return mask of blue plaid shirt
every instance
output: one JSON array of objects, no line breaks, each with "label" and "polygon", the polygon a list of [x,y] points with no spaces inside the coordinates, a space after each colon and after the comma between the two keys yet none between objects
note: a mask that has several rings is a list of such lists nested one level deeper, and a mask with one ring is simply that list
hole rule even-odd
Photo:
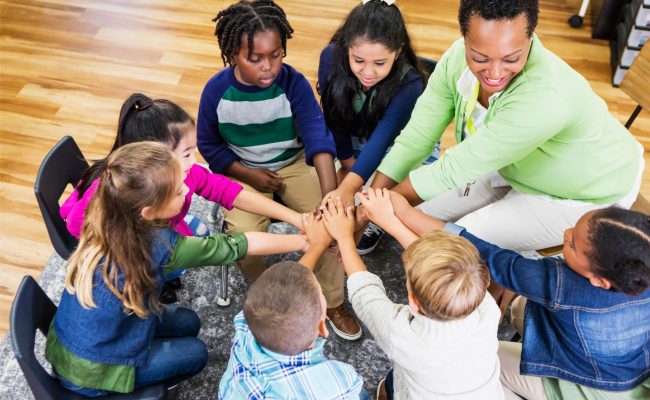
[{"label": "blue plaid shirt", "polygon": [[272,352],[260,346],[252,335],[242,311],[234,317],[235,335],[228,366],[219,384],[218,398],[223,400],[238,399],[256,400],[269,399],[298,399],[303,400],[358,399],[367,393],[361,393],[363,387],[363,380],[353,367],[341,362],[327,359],[322,351],[326,340],[319,337],[313,348],[293,356],[284,355]]}]

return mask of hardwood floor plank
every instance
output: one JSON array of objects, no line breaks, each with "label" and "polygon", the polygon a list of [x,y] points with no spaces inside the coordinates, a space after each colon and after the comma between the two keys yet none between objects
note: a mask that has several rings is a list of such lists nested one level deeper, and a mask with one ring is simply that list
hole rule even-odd
[{"label": "hardwood floor plank", "polygon": [[[10,303],[23,274],[38,275],[53,251],[33,194],[33,183],[40,164],[51,147],[64,135],[72,135],[88,158],[102,158],[113,143],[120,106],[129,94],[140,91],[154,98],[166,98],[178,103],[195,117],[200,95],[206,80],[223,67],[211,19],[222,9],[231,4],[231,0],[197,0],[190,3],[168,0],[0,0],[0,187],[0,311],[0,336],[6,331]],[[585,77],[619,120],[625,122],[636,106],[621,90],[611,86],[608,42],[591,39],[589,15],[582,29],[571,29],[565,21],[577,11],[559,0],[542,0],[537,33],[544,44]],[[349,11],[358,4],[359,0],[283,0],[281,4],[295,30],[294,36],[288,43],[288,56],[284,61],[299,69],[315,87],[320,52]],[[412,0],[398,2],[419,55],[438,59],[460,35],[457,19],[458,0]],[[643,110],[630,130],[650,150],[650,112]],[[641,191],[650,199],[650,168],[646,168]],[[449,128],[443,136],[443,146],[454,144]],[[646,163],[650,166],[650,153],[646,152]]]}]

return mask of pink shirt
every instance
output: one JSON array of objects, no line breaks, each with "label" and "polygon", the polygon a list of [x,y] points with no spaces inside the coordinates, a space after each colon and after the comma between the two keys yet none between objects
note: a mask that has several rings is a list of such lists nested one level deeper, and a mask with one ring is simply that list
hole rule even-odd
[{"label": "pink shirt", "polygon": [[[170,219],[170,226],[183,236],[193,236],[193,232],[185,222],[184,219],[190,207],[192,196],[195,193],[209,200],[217,203],[229,210],[233,208],[234,201],[243,188],[241,185],[220,174],[214,174],[198,164],[193,164],[184,182],[189,188],[184,204],[179,214]],[[60,215],[66,222],[67,230],[75,237],[79,239],[86,209],[99,184],[99,179],[96,179],[87,189],[80,200],[76,188],[60,208]]]}]

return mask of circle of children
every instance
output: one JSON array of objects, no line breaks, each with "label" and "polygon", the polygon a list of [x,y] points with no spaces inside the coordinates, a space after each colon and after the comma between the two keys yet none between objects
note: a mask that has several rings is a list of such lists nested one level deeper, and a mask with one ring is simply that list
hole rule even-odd
[{"label": "circle of children", "polygon": [[[461,37],[446,51],[429,77],[413,49],[401,13],[394,1],[366,0],[354,7],[321,54],[318,75],[319,104],[306,78],[283,60],[293,31],[282,8],[270,0],[243,0],[219,12],[214,21],[225,68],[208,80],[201,97],[197,123],[175,103],[134,93],[121,108],[116,141],[109,155],[91,166],[60,210],[71,233],[81,239],[68,264],[66,287],[47,340],[46,356],[64,387],[89,397],[122,392],[161,382],[173,385],[202,371],[208,359],[207,347],[197,336],[201,323],[195,311],[172,305],[184,269],[237,261],[244,275],[254,281],[236,318],[232,354],[215,396],[222,399],[369,399],[361,376],[349,364],[327,359],[322,351],[329,328],[348,341],[361,337],[360,320],[392,363],[392,369],[378,387],[378,398],[399,399],[626,399],[650,397],[650,217],[629,209],[639,190],[644,165],[642,148],[577,72],[544,47],[534,32],[539,13],[537,0],[460,0],[459,18]],[[402,245],[408,300],[396,305],[387,297],[380,277],[367,271],[356,245],[371,220],[374,236],[389,233]],[[194,193],[226,208],[226,233],[210,234],[202,222],[187,212]],[[521,343],[498,341],[499,301],[504,289],[520,295],[512,307],[512,318],[523,339]],[[457,143],[430,165],[423,165],[452,119]],[[563,258],[527,259],[516,252],[562,244]],[[299,262],[285,261],[266,269],[263,255],[304,251]],[[299,227],[301,234],[266,234],[270,217]],[[210,171],[194,162],[196,147],[208,162]],[[356,317],[343,304],[345,287]]]}]

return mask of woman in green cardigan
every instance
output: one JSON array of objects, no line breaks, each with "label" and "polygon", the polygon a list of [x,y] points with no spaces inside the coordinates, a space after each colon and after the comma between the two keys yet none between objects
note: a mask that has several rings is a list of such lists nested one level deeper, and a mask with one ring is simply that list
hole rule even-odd
[{"label": "woman in green cardigan", "polygon": [[[390,188],[406,196],[413,205],[419,204],[424,212],[439,219],[453,221],[482,238],[503,247],[518,250],[531,250],[561,244],[564,230],[575,225],[580,216],[589,211],[615,204],[628,209],[638,194],[644,165],[643,149],[630,133],[610,114],[604,101],[594,93],[585,79],[557,56],[545,48],[534,33],[539,11],[537,0],[461,0],[459,19],[462,35],[442,57],[415,107],[410,120],[381,164],[372,186]],[[435,164],[412,170],[425,158],[453,119],[455,123],[456,146],[449,148]]]}]

